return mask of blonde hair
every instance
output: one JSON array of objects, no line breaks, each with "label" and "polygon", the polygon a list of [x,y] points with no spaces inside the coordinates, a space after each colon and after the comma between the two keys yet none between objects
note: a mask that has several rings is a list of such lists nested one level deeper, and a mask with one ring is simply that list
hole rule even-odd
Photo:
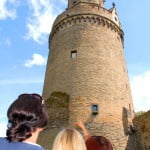
[{"label": "blonde hair", "polygon": [[85,142],[81,134],[75,129],[65,128],[67,129],[64,129],[61,131],[59,133],[56,137],[54,141],[53,148],[53,150],[86,150],[86,147]]}]

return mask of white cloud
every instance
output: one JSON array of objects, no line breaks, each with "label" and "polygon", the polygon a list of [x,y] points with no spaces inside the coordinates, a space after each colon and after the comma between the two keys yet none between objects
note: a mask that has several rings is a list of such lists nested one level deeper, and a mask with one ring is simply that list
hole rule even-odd
[{"label": "white cloud", "polygon": [[47,41],[47,37],[49,34],[53,23],[55,18],[57,15],[59,11],[59,10],[55,8],[54,2],[53,2],[49,0],[28,0],[30,11],[31,9],[32,14],[27,20],[27,27],[28,31],[26,37],[28,39],[32,39],[40,44],[41,44],[46,41]]},{"label": "white cloud", "polygon": [[11,47],[12,42],[10,38],[4,38],[0,40],[0,45],[4,45],[9,47],[10,45]]},{"label": "white cloud", "polygon": [[0,122],[0,137],[6,137],[6,135],[7,123],[3,122]]},{"label": "white cloud", "polygon": [[6,125],[1,123],[0,124],[0,137],[6,137]]},{"label": "white cloud", "polygon": [[47,59],[42,56],[43,55],[38,54],[34,53],[36,54],[33,54],[32,59],[27,60],[24,65],[24,66],[28,67],[32,67],[33,65],[42,66],[42,65],[46,65]]},{"label": "white cloud", "polygon": [[10,39],[8,38],[7,38],[4,43],[6,44],[4,45],[10,46],[12,43]]},{"label": "white cloud", "polygon": [[67,4],[67,1],[69,0],[60,0],[63,4]]},{"label": "white cloud", "polygon": [[17,9],[13,8],[9,9],[11,8],[7,6],[10,5],[11,7],[15,7],[17,0],[0,0],[0,20],[3,20],[7,18],[15,19],[16,17],[16,10]]},{"label": "white cloud", "polygon": [[131,87],[132,95],[135,109],[136,113],[138,111],[146,111],[150,110],[150,71],[148,71],[144,73],[136,76],[133,76],[131,79]]},{"label": "white cloud", "polygon": [[12,79],[0,80],[0,85],[4,85],[17,84],[38,84],[36,83],[40,84],[38,83],[43,83],[43,78],[39,79],[34,79],[36,78],[32,79]]}]

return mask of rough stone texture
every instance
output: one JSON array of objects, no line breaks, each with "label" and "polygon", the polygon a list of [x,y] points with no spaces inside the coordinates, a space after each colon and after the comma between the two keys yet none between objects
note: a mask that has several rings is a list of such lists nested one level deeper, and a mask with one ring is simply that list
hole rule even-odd
[{"label": "rough stone texture", "polygon": [[103,0],[89,0],[91,1],[87,0],[89,1],[85,0],[69,0],[68,6],[69,8],[73,7],[79,3],[81,2],[86,3],[88,2],[89,5],[89,3],[93,5],[94,4],[101,6],[103,6]]},{"label": "rough stone texture", "polygon": [[150,150],[150,111],[149,111],[145,113],[144,114],[139,116],[140,117],[135,117],[134,122],[135,126],[137,130],[137,150]]},{"label": "rough stone texture", "polygon": [[[54,23],[49,40],[50,42],[50,50],[45,78],[43,93],[44,99],[52,104],[51,97],[53,92],[64,93],[69,97],[68,105],[64,107],[53,107],[49,106],[50,122],[47,132],[49,135],[54,137],[54,133],[63,127],[70,126],[74,126],[74,123],[80,119],[85,122],[89,131],[92,135],[104,135],[111,141],[115,150],[134,150],[135,144],[133,140],[128,134],[130,130],[129,127],[132,123],[132,119],[134,115],[131,95],[123,49],[123,32],[119,20],[115,21],[113,17],[117,14],[115,8],[107,10],[97,5],[93,5],[89,3],[79,3],[58,16]],[[98,115],[92,115],[91,108],[92,104],[97,104],[99,107],[99,111]],[[75,50],[77,51],[77,58],[71,58],[71,51]],[[60,117],[61,113],[65,115],[63,118]],[[53,142],[52,138],[47,145]],[[57,98],[60,102],[60,98]]]}]

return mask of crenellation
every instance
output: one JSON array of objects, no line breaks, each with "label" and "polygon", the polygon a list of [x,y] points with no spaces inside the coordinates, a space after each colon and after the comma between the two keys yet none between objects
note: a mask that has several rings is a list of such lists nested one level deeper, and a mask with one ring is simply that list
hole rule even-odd
[{"label": "crenellation", "polygon": [[[53,38],[54,35],[59,31],[61,32],[61,30],[67,28],[72,26],[73,25],[77,24],[75,23],[79,23],[84,24],[85,22],[88,26],[90,22],[91,25],[97,24],[95,25],[99,25],[106,26],[106,24],[109,29],[110,27],[112,31],[113,29],[113,31],[118,33],[119,34],[123,34],[123,31],[118,28],[118,26],[115,26],[117,25],[112,22],[112,21],[105,18],[101,16],[90,15],[84,14],[86,15],[69,16],[71,17],[67,18],[53,27],[52,32],[51,38]],[[60,27],[61,29],[60,31]]]}]

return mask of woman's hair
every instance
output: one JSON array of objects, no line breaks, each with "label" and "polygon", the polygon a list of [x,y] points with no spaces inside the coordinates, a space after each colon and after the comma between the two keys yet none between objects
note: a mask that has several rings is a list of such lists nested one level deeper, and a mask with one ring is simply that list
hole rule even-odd
[{"label": "woman's hair", "polygon": [[32,132],[36,131],[37,128],[44,128],[47,124],[48,120],[48,116],[46,110],[46,109],[42,102],[43,100],[41,96],[37,94],[22,94],[12,103],[8,109],[7,113],[8,121],[8,128],[6,133],[7,137],[7,138],[10,142],[13,141],[23,141],[32,136]]},{"label": "woman's hair", "polygon": [[86,142],[87,150],[113,150],[111,143],[110,144],[109,140],[102,136],[91,136]]},{"label": "woman's hair", "polygon": [[68,128],[64,129],[59,133],[55,139],[53,146],[53,150],[86,150],[86,147],[85,142],[82,136],[78,131],[74,129],[73,129]]}]

